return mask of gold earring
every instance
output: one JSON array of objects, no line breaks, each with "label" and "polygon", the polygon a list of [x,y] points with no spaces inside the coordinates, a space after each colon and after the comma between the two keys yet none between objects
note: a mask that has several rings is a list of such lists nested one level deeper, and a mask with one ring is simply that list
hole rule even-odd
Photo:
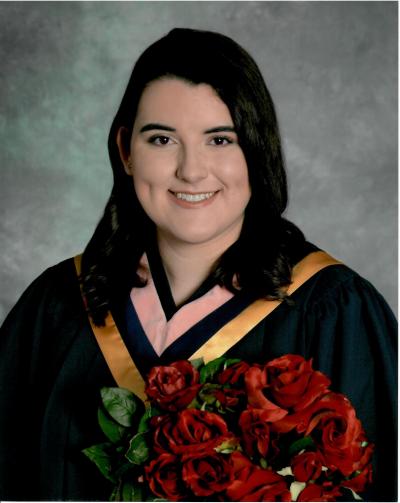
[{"label": "gold earring", "polygon": [[134,169],[133,168],[132,162],[130,156],[127,163],[128,169],[130,172]]}]

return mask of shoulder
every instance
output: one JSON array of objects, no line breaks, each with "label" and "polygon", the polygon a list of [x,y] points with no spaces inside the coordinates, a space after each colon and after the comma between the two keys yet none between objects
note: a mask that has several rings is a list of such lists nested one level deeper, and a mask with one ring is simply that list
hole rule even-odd
[{"label": "shoulder", "polygon": [[362,309],[362,305],[366,304],[369,308],[384,310],[392,316],[394,316],[384,298],[370,282],[345,264],[340,263],[328,266],[320,270],[305,282],[299,289],[295,291],[292,297],[298,307],[310,311],[329,308],[331,312],[335,307],[341,310]]},{"label": "shoulder", "polygon": [[77,275],[74,264],[74,258],[68,258],[48,268],[37,277],[26,290],[23,295],[29,294],[46,294],[47,292],[56,295],[63,296],[68,293],[71,289],[76,290],[79,286]]},{"label": "shoulder", "polygon": [[363,287],[373,287],[370,283],[356,272],[344,264],[333,264],[323,268],[308,279],[297,291],[303,296],[305,296],[314,301],[319,300],[326,296],[333,295],[340,289],[351,289],[353,284],[358,283]]},{"label": "shoulder", "polygon": [[51,281],[56,280],[60,278],[76,277],[76,272],[74,262],[74,257],[70,257],[63,260],[58,263],[51,266],[46,269],[39,275],[37,279],[46,279]]},{"label": "shoulder", "polygon": [[10,312],[7,317],[4,323],[5,326],[13,320],[24,318],[35,319],[47,313],[56,312],[63,306],[70,306],[80,300],[79,293],[79,285],[77,276],[75,270],[73,258],[68,258],[55,265],[48,268],[44,271],[28,286]]}]

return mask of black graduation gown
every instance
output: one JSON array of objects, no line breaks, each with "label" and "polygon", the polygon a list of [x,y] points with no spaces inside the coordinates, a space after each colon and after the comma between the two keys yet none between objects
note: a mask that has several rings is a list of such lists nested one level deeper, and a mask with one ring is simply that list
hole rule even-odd
[{"label": "black graduation gown", "polygon": [[[116,385],[94,338],[82,302],[73,262],[69,259],[45,271],[24,293],[5,321],[0,336],[0,500],[108,500],[111,488],[92,463],[81,453],[82,449],[104,440],[96,421],[100,387]],[[295,353],[314,360],[314,367],[326,373],[332,380],[331,389],[346,394],[353,403],[370,440],[376,443],[374,485],[365,498],[373,501],[396,501],[396,449],[396,321],[386,302],[370,283],[345,266],[333,265],[319,272],[300,287],[292,296],[293,304],[283,303],[229,350],[229,354],[250,361],[266,361],[287,353]],[[212,315],[202,326],[202,330],[187,334],[161,360],[148,361],[147,365],[189,357],[202,343],[195,338],[208,329],[208,337],[219,328],[212,329],[212,322],[222,317],[226,322],[250,300],[243,297],[222,308],[219,316]],[[128,342],[132,312],[125,317],[120,309],[114,316]],[[145,344],[139,344],[145,355],[150,356]],[[137,366],[143,358],[135,356]]]}]

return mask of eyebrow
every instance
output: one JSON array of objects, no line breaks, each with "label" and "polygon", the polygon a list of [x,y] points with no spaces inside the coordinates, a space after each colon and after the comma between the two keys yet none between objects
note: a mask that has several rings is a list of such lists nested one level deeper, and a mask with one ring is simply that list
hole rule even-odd
[{"label": "eyebrow", "polygon": [[204,132],[205,134],[221,132],[235,132],[235,128],[231,126],[217,126],[219,127],[212,128],[205,131]]},{"label": "eyebrow", "polygon": [[[140,129],[140,133],[153,130],[160,130],[172,132],[176,132],[176,129],[169,126],[157,123],[150,123],[145,125]],[[223,125],[224,126],[219,126],[212,128],[208,129],[203,133],[206,134],[221,132],[235,132],[235,128],[231,126]]]},{"label": "eyebrow", "polygon": [[173,132],[177,131],[173,128],[172,127],[156,123],[150,123],[145,125],[140,129],[140,133],[141,133],[152,130],[161,130]]}]

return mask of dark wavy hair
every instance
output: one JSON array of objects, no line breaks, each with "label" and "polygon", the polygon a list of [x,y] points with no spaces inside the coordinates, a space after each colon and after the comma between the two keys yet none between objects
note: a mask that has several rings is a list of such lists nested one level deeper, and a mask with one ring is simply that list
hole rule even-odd
[{"label": "dark wavy hair", "polygon": [[138,262],[154,234],[154,225],[145,214],[136,196],[131,179],[124,171],[116,141],[118,131],[122,126],[131,134],[141,94],[148,84],[157,79],[170,76],[195,84],[204,83],[212,86],[229,110],[247,163],[252,194],[246,210],[240,237],[221,257],[213,273],[218,283],[234,291],[233,278],[236,273],[240,288],[249,290],[259,297],[282,299],[291,280],[291,271],[298,253],[304,243],[304,236],[298,228],[281,216],[287,205],[287,185],[278,126],[273,103],[259,69],[250,55],[229,37],[214,32],[176,28],[146,49],[135,64],[125,92],[109,133],[108,146],[114,178],[114,185],[103,216],[83,254],[81,282],[89,313],[96,324],[103,324],[115,294],[128,291],[133,286],[144,286],[136,273]]}]

